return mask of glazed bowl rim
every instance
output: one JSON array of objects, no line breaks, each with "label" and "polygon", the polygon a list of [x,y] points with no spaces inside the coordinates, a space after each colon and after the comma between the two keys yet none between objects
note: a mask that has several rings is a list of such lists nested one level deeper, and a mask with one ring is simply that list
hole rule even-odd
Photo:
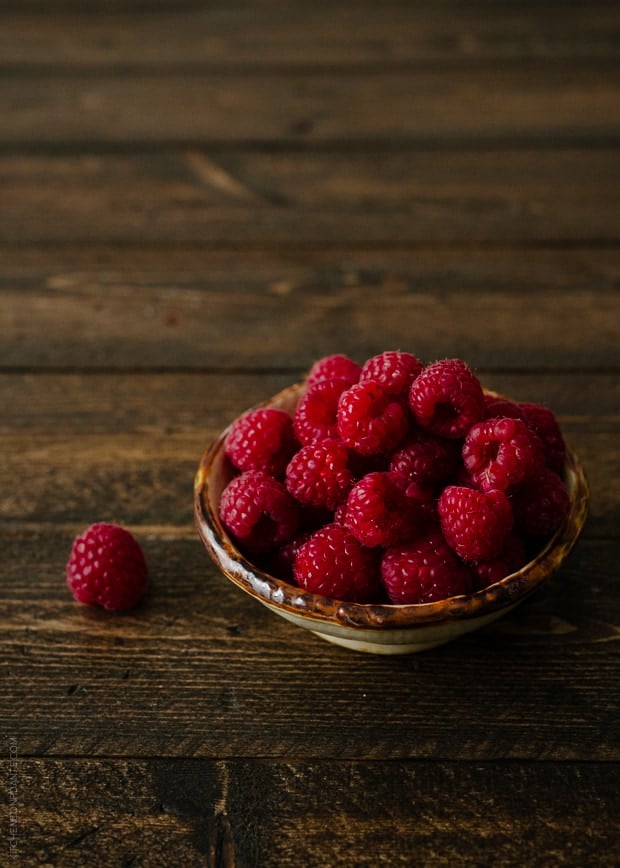
[{"label": "glazed bowl rim", "polygon": [[[556,571],[574,546],[584,526],[589,506],[589,490],[586,477],[576,454],[567,444],[565,475],[571,503],[568,517],[535,557],[520,569],[482,590],[429,603],[405,604],[347,602],[311,593],[263,571],[242,554],[223,528],[214,501],[214,471],[217,461],[226,462],[223,452],[225,441],[231,426],[229,424],[203,452],[195,478],[194,491],[194,511],[197,530],[207,551],[223,573],[242,590],[273,609],[315,623],[312,628],[318,628],[321,622],[368,630],[403,630],[480,617],[513,606],[531,594]],[[256,406],[283,406],[290,411],[304,391],[305,383],[301,382],[287,387]],[[500,398],[505,396],[485,388],[487,393]]]}]

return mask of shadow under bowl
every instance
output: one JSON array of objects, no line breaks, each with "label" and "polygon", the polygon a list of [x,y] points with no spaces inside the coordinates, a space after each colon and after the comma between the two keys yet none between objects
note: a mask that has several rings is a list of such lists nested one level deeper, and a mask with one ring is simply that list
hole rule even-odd
[{"label": "shadow under bowl", "polygon": [[[341,601],[310,593],[260,570],[239,551],[222,526],[218,509],[221,494],[234,473],[223,451],[228,428],[204,452],[195,477],[194,506],[197,529],[207,551],[225,576],[242,590],[283,618],[335,644],[358,651],[379,654],[410,654],[443,644],[488,624],[507,613],[535,591],[558,570],[576,542],[585,524],[589,502],[588,484],[576,454],[568,447],[565,471],[565,481],[570,497],[570,512],[565,522],[532,560],[516,572],[480,591],[425,604],[365,604]],[[304,389],[304,384],[295,384],[260,405],[281,408],[292,413]]]}]

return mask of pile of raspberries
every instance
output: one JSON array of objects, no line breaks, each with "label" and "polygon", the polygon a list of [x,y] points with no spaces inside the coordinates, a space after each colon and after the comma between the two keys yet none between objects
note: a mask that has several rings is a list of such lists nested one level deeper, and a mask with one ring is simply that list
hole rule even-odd
[{"label": "pile of raspberries", "polygon": [[242,553],[262,570],[310,592],[344,601],[402,604],[427,603],[480,590],[521,568],[566,519],[571,502],[563,480],[566,446],[553,411],[535,403],[517,403],[486,392],[470,368],[461,359],[445,359],[426,365],[409,352],[385,351],[360,364],[343,355],[331,355],[314,362],[293,415],[271,406],[250,410],[232,424],[225,442],[225,454],[235,473],[219,499],[220,520]]}]

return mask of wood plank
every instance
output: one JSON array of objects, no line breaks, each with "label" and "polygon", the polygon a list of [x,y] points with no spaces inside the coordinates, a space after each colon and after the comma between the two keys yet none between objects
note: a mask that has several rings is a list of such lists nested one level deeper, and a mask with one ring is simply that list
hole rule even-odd
[{"label": "wood plank", "polygon": [[20,779],[28,782],[28,796],[20,810],[20,851],[26,861],[50,864],[92,864],[93,851],[102,864],[168,865],[171,852],[178,864],[216,866],[316,866],[441,865],[592,864],[613,867],[618,840],[613,821],[618,809],[615,768],[599,764],[558,765],[521,763],[506,765],[451,763],[401,763],[388,780],[382,763],[308,763],[292,758],[288,762],[234,761],[168,761],[20,760]]},{"label": "wood plank", "polygon": [[0,112],[5,120],[0,130],[0,145],[14,147],[46,147],[53,144],[115,144],[200,142],[219,143],[272,142],[342,143],[465,142],[506,141],[569,143],[586,139],[593,144],[617,139],[619,131],[616,112],[620,71],[614,64],[574,62],[554,65],[499,66],[492,74],[492,89],[488,69],[464,69],[456,76],[449,70],[383,73],[267,73],[263,74],[235,72],[144,74],[79,73],[52,77],[40,74],[7,77],[0,93]]},{"label": "wood plank", "polygon": [[483,15],[457,4],[383,4],[379,8],[332,4],[329,8],[297,4],[279,8],[233,3],[224,7],[201,5],[200,11],[151,15],[60,13],[46,19],[28,14],[4,14],[0,34],[0,63],[5,69],[64,68],[198,68],[246,66],[329,66],[372,65],[384,69],[391,64],[444,63],[531,59],[617,58],[620,45],[620,20],[614,7],[599,3],[567,7],[558,16],[556,7],[541,4],[535,8],[488,4]]},{"label": "wood plank", "polygon": [[322,355],[340,351],[365,358],[388,347],[410,347],[426,360],[459,355],[475,367],[585,369],[617,367],[620,342],[617,287],[620,261],[617,250],[465,250],[329,249],[318,251],[295,248],[274,252],[190,249],[119,251],[117,247],[84,249],[71,245],[59,250],[0,249],[4,317],[0,323],[0,366],[105,368],[303,368]]},{"label": "wood plank", "polygon": [[73,534],[58,526],[48,531],[2,531],[3,568],[0,589],[1,635],[0,726],[18,739],[23,755],[215,757],[324,758],[378,759],[417,758],[484,760],[501,759],[616,761],[619,756],[617,721],[617,573],[618,542],[582,539],[561,571],[539,593],[495,624],[427,653],[394,659],[342,650],[275,616],[224,579],[208,558],[196,536],[134,528],[150,566],[151,586],[143,605],[132,613],[116,615],[74,603],[64,583],[64,570]]},{"label": "wood plank", "polygon": [[477,150],[452,151],[422,150],[367,152],[276,153],[189,150],[180,153],[83,156],[0,156],[0,237],[4,242],[215,243],[289,244],[294,243],[419,243],[581,242],[619,242],[620,166],[616,149],[519,150],[489,149],[482,154]]},{"label": "wood plank", "polygon": [[[193,528],[191,485],[201,452],[214,437],[241,412],[301,377],[303,368],[286,373],[229,375],[215,374],[126,374],[89,376],[65,374],[1,374],[0,389],[5,407],[0,422],[0,453],[8,457],[0,466],[0,519],[13,525],[46,526],[51,522],[73,525],[102,519],[101,504],[105,504],[107,518],[138,525],[156,524],[191,533]],[[538,400],[556,410],[565,434],[582,459],[594,493],[588,532],[594,535],[617,535],[620,491],[608,481],[620,478],[620,454],[617,448],[620,419],[620,387],[617,375],[574,374],[557,375],[494,373],[483,370],[478,373],[487,385],[521,400]],[[16,478],[30,479],[27,487],[13,484]]]}]

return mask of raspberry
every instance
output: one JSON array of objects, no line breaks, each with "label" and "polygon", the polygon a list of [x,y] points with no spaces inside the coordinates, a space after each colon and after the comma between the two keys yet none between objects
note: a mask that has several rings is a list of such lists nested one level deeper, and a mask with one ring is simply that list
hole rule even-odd
[{"label": "raspberry", "polygon": [[570,510],[570,499],[567,489],[558,475],[548,468],[543,468],[537,477],[524,483],[515,490],[512,499],[512,505],[516,524],[520,531],[527,536],[542,537],[549,536],[559,528],[565,520]]},{"label": "raspberry", "polygon": [[472,579],[468,569],[456,556],[447,544],[439,530],[432,529],[420,538],[408,543],[388,548],[384,553],[381,564],[381,577],[391,602],[399,604],[429,603],[453,596],[470,593],[472,585]]},{"label": "raspberry", "polygon": [[345,355],[339,354],[334,354],[322,358],[314,362],[307,376],[306,381],[308,386],[314,385],[315,383],[323,380],[344,379],[350,385],[357,383],[363,367]]},{"label": "raspberry", "polygon": [[292,418],[283,410],[272,408],[259,408],[250,411],[239,418],[233,423],[226,439],[225,453],[235,468],[241,471],[263,470],[273,476],[282,476],[290,459],[298,445],[294,434]]},{"label": "raspberry", "polygon": [[394,398],[379,384],[374,381],[368,381],[352,386],[341,395],[338,405],[337,418],[338,432],[343,441],[351,448],[363,455],[375,455],[393,450],[402,442],[408,431],[409,423],[405,410],[399,400]]},{"label": "raspberry", "polygon": [[504,491],[540,470],[543,464],[542,445],[536,435],[519,419],[505,417],[487,420],[474,424],[465,438],[462,451],[463,462],[475,485],[483,491],[500,489]]},{"label": "raspberry", "polygon": [[378,562],[373,552],[361,545],[347,529],[332,523],[317,531],[298,550],[294,565],[294,575],[299,585],[308,591],[341,600],[364,603],[374,601],[380,596],[381,588],[379,577]]},{"label": "raspberry", "polygon": [[349,449],[341,442],[333,439],[326,439],[302,447],[292,458],[286,470],[286,486],[290,493],[302,504],[323,507],[333,511],[347,496],[354,483],[353,475],[348,466]]},{"label": "raspberry", "polygon": [[485,409],[485,418],[489,419],[501,417],[506,417],[523,420],[524,416],[518,404],[507,399],[501,398],[484,393]]},{"label": "raspberry", "polygon": [[413,382],[409,394],[409,402],[413,413],[420,426],[436,434],[453,439],[464,437],[472,425],[484,417],[484,398],[482,388],[479,381],[467,366],[460,359],[447,359],[431,364],[420,373]]},{"label": "raspberry", "polygon": [[480,561],[471,565],[471,569],[475,590],[479,590],[497,582],[524,566],[528,559],[524,543],[518,535],[511,531],[507,536],[502,550],[496,558],[486,561]]},{"label": "raspberry", "polygon": [[394,474],[383,472],[375,472],[367,475],[354,486],[348,497],[344,522],[347,527],[360,543],[370,548],[377,546],[390,546],[402,541],[412,534],[418,515],[415,509],[416,500],[408,498],[405,490],[407,484]]},{"label": "raspberry", "polygon": [[219,511],[222,523],[245,550],[253,552],[265,552],[285,543],[292,539],[298,527],[300,519],[298,506],[283,484],[263,471],[250,471],[232,479],[221,494]]},{"label": "raspberry", "polygon": [[337,413],[338,403],[341,394],[349,388],[350,384],[346,379],[320,380],[308,388],[299,401],[296,408],[293,421],[295,433],[300,443],[304,445],[327,438],[338,439]]},{"label": "raspberry", "polygon": [[432,484],[445,480],[456,472],[459,465],[460,451],[455,441],[438,437],[421,429],[413,430],[405,445],[393,454],[390,464],[390,469],[406,479],[414,481],[422,485]]},{"label": "raspberry", "polygon": [[295,583],[293,568],[297,553],[302,544],[306,542],[310,537],[310,533],[306,531],[298,534],[289,542],[279,547],[269,554],[268,558],[265,565],[269,573],[290,583]]},{"label": "raspberry", "polygon": [[520,407],[528,427],[542,440],[545,462],[547,466],[558,474],[563,473],[566,455],[566,445],[557,420],[553,412],[548,408],[535,403],[520,403]]},{"label": "raspberry", "polygon": [[460,557],[467,561],[489,560],[498,556],[502,550],[505,540],[513,522],[513,517],[510,504],[506,496],[502,491],[494,490],[487,493],[460,486],[447,486],[438,500],[438,509],[443,533],[448,544]]},{"label": "raspberry", "polygon": [[148,585],[148,569],[143,553],[136,539],[125,529],[109,523],[95,523],[88,528],[73,543],[66,570],[67,583],[77,601],[89,605],[98,605],[114,612],[133,608],[142,598]]},{"label": "raspberry", "polygon": [[371,380],[379,383],[389,395],[407,397],[412,381],[423,369],[423,363],[410,353],[399,351],[385,351],[367,360],[362,368],[359,381],[363,383]]}]

